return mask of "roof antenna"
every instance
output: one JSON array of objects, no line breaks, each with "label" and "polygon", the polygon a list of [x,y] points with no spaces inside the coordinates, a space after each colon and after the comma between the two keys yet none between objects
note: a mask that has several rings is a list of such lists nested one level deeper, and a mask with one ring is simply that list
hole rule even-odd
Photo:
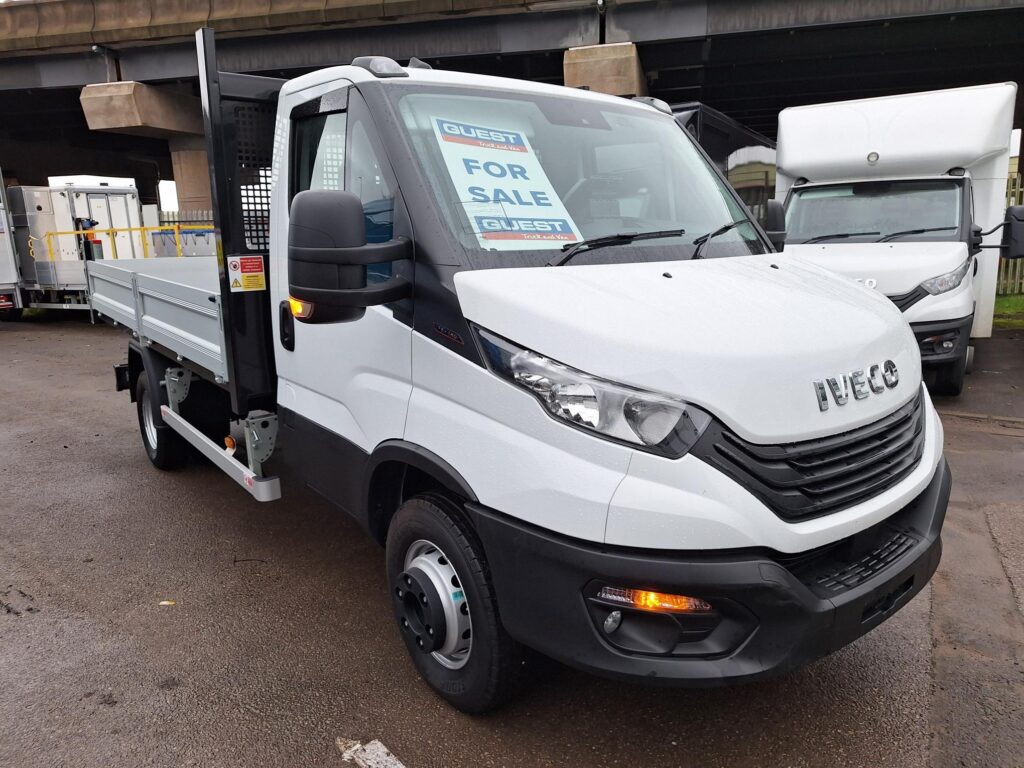
[{"label": "roof antenna", "polygon": [[431,65],[424,61],[416,57],[411,57],[407,66],[409,68],[421,69],[425,69],[429,70],[433,69]]}]

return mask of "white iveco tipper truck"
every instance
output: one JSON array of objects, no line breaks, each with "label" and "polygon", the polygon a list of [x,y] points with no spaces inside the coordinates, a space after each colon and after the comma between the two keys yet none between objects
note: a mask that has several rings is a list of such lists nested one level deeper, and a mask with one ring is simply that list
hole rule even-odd
[{"label": "white iveco tipper truck", "polygon": [[935,393],[959,395],[971,356],[970,337],[990,337],[1004,212],[1016,84],[997,84],[785,109],[780,115],[776,196],[786,200],[787,252],[861,281],[889,297],[912,325],[926,369],[933,369]]},{"label": "white iveco tipper truck", "polygon": [[527,82],[438,71],[373,56],[285,81],[217,72],[210,33],[200,32],[200,70],[222,257],[91,263],[89,272],[94,308],[132,330],[127,363],[115,366],[117,384],[135,399],[144,447],[157,468],[172,469],[198,451],[258,499],[273,500],[304,483],[353,516],[386,550],[389,610],[421,677],[454,706],[475,713],[497,705],[516,687],[527,647],[593,673],[663,684],[720,685],[778,674],[838,649],[890,617],[922,589],[936,568],[950,485],[942,428],[922,381],[917,343],[897,308],[885,297],[819,267],[780,257],[721,176],[664,106]]}]

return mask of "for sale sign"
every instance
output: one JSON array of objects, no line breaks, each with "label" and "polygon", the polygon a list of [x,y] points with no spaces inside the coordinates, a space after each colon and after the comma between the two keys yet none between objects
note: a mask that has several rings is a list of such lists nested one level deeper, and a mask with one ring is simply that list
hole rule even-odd
[{"label": "for sale sign", "polygon": [[445,163],[473,232],[481,247],[491,250],[518,250],[551,248],[556,244],[576,242],[583,237],[553,187],[523,131],[496,125],[483,125],[445,118],[433,118],[434,131]]},{"label": "for sale sign", "polygon": [[231,256],[227,260],[229,284],[231,292],[261,291],[266,289],[266,284],[264,268],[264,261],[262,256]]}]

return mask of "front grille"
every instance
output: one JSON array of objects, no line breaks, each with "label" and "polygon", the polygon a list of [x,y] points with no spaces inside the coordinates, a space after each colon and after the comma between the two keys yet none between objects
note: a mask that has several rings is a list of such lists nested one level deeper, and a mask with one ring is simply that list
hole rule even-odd
[{"label": "front grille", "polygon": [[759,445],[744,440],[717,421],[713,422],[691,452],[739,482],[784,520],[795,522],[839,511],[880,493],[906,477],[919,464],[924,448],[924,399],[920,392],[912,401],[872,424],[828,437],[782,445]]},{"label": "front grille", "polygon": [[889,296],[887,297],[903,312],[930,294],[922,286],[918,286],[905,294]]}]

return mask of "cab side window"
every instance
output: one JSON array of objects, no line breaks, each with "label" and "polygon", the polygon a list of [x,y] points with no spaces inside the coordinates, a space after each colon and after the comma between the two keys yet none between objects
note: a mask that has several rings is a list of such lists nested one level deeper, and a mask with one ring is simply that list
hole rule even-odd
[{"label": "cab side window", "polygon": [[[355,193],[362,202],[368,244],[385,242],[393,238],[394,200],[393,185],[384,163],[384,154],[374,134],[374,129],[365,104],[354,90],[350,93],[347,111],[328,114],[316,114],[298,119],[294,123],[292,195],[304,190],[345,190]],[[392,265],[387,263],[367,267],[368,283],[379,282],[391,277]]]},{"label": "cab side window", "polygon": [[293,183],[292,194],[308,190],[344,190],[345,152],[347,113],[322,114],[295,121],[295,156],[293,160]]}]

